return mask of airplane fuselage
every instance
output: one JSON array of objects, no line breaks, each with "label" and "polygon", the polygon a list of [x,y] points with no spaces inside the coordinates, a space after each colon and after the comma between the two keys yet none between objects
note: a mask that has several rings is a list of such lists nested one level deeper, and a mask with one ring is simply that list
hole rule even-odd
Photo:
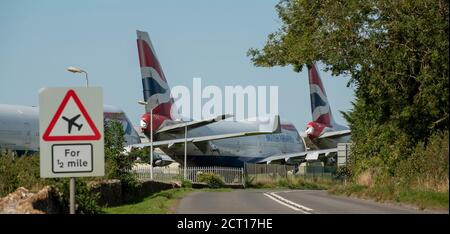
[{"label": "airplane fuselage", "polygon": [[[192,165],[199,166],[225,166],[240,167],[246,162],[251,163],[256,162],[264,158],[275,155],[305,151],[304,143],[294,126],[290,123],[281,123],[281,133],[257,135],[215,140],[203,144],[187,143],[187,163],[190,167]],[[190,137],[198,137],[208,135],[215,135],[233,133],[245,131],[253,131],[256,127],[256,125],[241,122],[229,121],[222,121],[189,130],[187,136]],[[159,147],[162,151],[178,162],[184,164],[184,144],[172,147]],[[169,134],[161,136],[160,140],[179,138],[184,138],[184,133],[178,134]]]},{"label": "airplane fuselage", "polygon": [[38,151],[39,147],[39,110],[35,107],[6,105],[0,104],[0,149],[10,149],[16,151]]}]

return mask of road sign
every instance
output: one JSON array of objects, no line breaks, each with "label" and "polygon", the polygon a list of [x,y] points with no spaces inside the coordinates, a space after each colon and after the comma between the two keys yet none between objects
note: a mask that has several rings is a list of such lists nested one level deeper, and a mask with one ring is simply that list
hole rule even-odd
[{"label": "road sign", "polygon": [[39,95],[40,109],[40,132],[43,133],[40,139],[40,171],[41,177],[69,177],[100,176],[104,176],[104,150],[103,127],[103,98],[101,88],[45,88],[40,91]]}]

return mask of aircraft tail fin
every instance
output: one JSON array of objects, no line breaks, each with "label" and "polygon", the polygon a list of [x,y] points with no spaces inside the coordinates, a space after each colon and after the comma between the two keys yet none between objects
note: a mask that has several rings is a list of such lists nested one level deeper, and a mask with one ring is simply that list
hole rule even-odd
[{"label": "aircraft tail fin", "polygon": [[329,102],[327,98],[326,92],[321,80],[315,64],[308,67],[308,71],[310,92],[311,107],[312,117],[313,122],[317,122],[326,126],[331,127],[335,125],[335,121],[334,120]]},{"label": "aircraft tail fin", "polygon": [[137,43],[141,73],[143,90],[143,96],[146,103],[146,113],[153,109],[153,113],[172,119],[171,108],[172,110],[173,100],[170,94],[170,89],[161,66],[154,49],[149,36],[147,32],[139,31],[137,29]]}]

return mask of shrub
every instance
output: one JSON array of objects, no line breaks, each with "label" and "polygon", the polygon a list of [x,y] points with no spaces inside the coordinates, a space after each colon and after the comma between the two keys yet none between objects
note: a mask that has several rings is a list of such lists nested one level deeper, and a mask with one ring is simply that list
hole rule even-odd
[{"label": "shrub", "polygon": [[198,177],[197,176],[199,182],[203,182],[207,184],[210,188],[220,188],[225,186],[225,184],[223,180],[220,176],[213,173],[201,173],[203,174],[199,174]]},{"label": "shrub", "polygon": [[[76,190],[75,192],[76,208],[75,212],[78,214],[95,214],[101,212],[101,207],[96,203],[99,197],[99,193],[92,193],[89,189],[85,180],[81,178],[76,178]],[[63,213],[68,213],[70,206],[70,184],[69,179],[55,179],[53,185],[56,189],[59,196],[59,202],[63,209]]]},{"label": "shrub", "polygon": [[351,178],[352,176],[352,172],[350,167],[348,166],[340,166],[337,170],[336,174],[336,178],[338,179],[342,179]]},{"label": "shrub", "polygon": [[39,159],[38,155],[29,156],[15,157],[12,155],[0,155],[0,198],[14,191],[19,187],[24,187],[29,189],[34,192],[41,188],[45,184],[45,180],[40,178]]},{"label": "shrub", "polygon": [[141,184],[131,172],[133,161],[133,157],[124,154],[123,149],[125,140],[123,127],[121,123],[116,121],[109,121],[105,123],[105,135],[104,139],[105,155],[105,176],[109,179],[120,179],[122,187],[122,192],[128,193],[133,192],[140,188]]},{"label": "shrub", "polygon": [[421,142],[417,145],[411,156],[407,159],[400,162],[397,168],[396,175],[399,181],[404,185],[425,189],[438,192],[444,192],[449,190],[449,179],[448,175],[449,171],[449,131],[445,131],[434,134],[427,143]]},{"label": "shrub", "polygon": [[245,176],[244,187],[252,187],[253,183],[253,182],[255,179],[255,177],[252,177],[247,175]]},{"label": "shrub", "polygon": [[187,180],[183,179],[181,185],[181,187],[186,188],[192,188],[192,182],[189,180]]},{"label": "shrub", "polygon": [[282,179],[278,179],[277,182],[278,187],[286,188],[290,187],[289,188],[293,186],[287,179],[283,178]]}]

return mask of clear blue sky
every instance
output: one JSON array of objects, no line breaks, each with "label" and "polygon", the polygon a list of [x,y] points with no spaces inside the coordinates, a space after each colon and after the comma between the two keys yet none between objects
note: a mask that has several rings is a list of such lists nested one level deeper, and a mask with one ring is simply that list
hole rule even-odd
[{"label": "clear blue sky", "polygon": [[[250,47],[262,48],[269,32],[273,32],[281,25],[274,8],[278,0],[252,1],[210,1],[206,0],[188,1],[171,0],[157,1],[117,1],[113,0],[95,1],[45,1],[1,0],[0,8],[0,103],[27,105],[38,105],[38,90],[43,87],[84,86],[84,76],[67,72],[65,68],[72,65],[80,67],[88,71],[91,85],[103,87],[104,103],[115,105],[123,109],[134,124],[138,124],[139,118],[143,112],[143,107],[137,104],[137,100],[142,99],[141,82],[136,45],[136,29],[149,32],[170,86],[181,85],[192,87],[192,77],[203,77],[203,86],[214,85],[221,87],[228,85],[279,85],[279,110],[282,120],[294,122],[298,130],[302,130],[311,118],[307,72],[295,73],[290,67],[260,68],[254,67],[246,54]],[[321,74],[335,118],[338,123],[345,123],[339,112],[349,110],[353,99],[353,89],[345,87],[349,78],[341,77],[333,77],[321,70]]]}]

